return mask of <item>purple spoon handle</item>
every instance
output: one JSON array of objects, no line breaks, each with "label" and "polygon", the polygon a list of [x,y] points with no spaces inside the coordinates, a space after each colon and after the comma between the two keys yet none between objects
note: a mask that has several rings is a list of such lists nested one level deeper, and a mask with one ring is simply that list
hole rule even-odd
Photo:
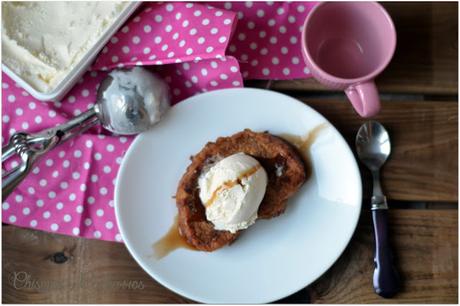
[{"label": "purple spoon handle", "polygon": [[394,264],[393,257],[389,240],[387,214],[387,209],[372,209],[372,215],[374,232],[375,246],[375,251],[374,258],[375,268],[373,278],[373,284],[375,292],[379,295],[385,298],[389,298],[395,295],[400,290],[400,281],[398,273]]}]

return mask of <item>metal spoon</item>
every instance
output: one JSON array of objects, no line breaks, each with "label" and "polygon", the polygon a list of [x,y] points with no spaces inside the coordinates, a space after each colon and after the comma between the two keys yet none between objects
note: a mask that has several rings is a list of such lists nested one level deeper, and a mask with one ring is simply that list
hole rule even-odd
[{"label": "metal spoon", "polygon": [[380,183],[380,169],[383,165],[389,156],[391,151],[391,146],[388,132],[381,124],[375,121],[368,121],[360,127],[356,137],[356,147],[359,158],[367,167],[371,171],[373,179],[373,195],[371,201],[371,209],[374,229],[375,249],[374,260],[375,266],[373,278],[373,284],[375,292],[379,295],[386,298],[392,297],[399,291],[400,285],[400,281],[398,273],[394,265],[388,234],[387,212],[388,208],[386,198],[383,194]]},{"label": "metal spoon", "polygon": [[101,83],[98,89],[96,103],[92,108],[66,123],[35,134],[30,134],[21,132],[13,134],[7,146],[2,148],[2,163],[15,153],[19,155],[22,161],[20,165],[2,175],[2,198],[4,201],[14,189],[25,177],[31,169],[34,162],[41,156],[59,144],[83,132],[95,124],[99,123],[105,128],[117,134],[130,135],[139,133],[148,129],[158,122],[170,106],[170,99],[168,87],[165,82],[141,67],[129,69],[112,71]]}]

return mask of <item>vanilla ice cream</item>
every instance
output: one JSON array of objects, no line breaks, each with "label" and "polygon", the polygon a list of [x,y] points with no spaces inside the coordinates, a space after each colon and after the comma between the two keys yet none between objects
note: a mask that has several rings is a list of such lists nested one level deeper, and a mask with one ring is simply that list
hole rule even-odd
[{"label": "vanilla ice cream", "polygon": [[247,228],[254,223],[257,218],[257,213],[259,206],[263,199],[265,194],[267,183],[267,174],[265,170],[256,159],[243,153],[238,153],[227,157],[219,161],[202,173],[198,180],[199,188],[199,196],[205,208],[207,219],[214,224],[215,230],[225,230],[234,233],[239,230]]},{"label": "vanilla ice cream", "polygon": [[37,90],[43,93],[47,93],[54,89],[57,85],[96,43],[105,31],[115,20],[129,2],[113,1],[40,1],[36,2],[2,2],[2,63],[4,64]]}]

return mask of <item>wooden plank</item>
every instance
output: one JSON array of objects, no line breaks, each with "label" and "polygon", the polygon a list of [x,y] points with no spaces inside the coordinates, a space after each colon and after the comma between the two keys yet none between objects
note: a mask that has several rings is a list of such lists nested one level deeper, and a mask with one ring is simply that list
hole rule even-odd
[{"label": "wooden plank", "polygon": [[[374,119],[381,122],[389,131],[392,145],[392,154],[388,162],[383,169],[382,176],[384,190],[389,199],[411,201],[458,201],[458,107],[457,102],[448,102],[384,101],[381,113]],[[329,100],[321,100],[298,97],[326,117],[342,134],[353,149],[356,132],[366,120],[356,114],[349,103],[345,101]],[[370,196],[370,184],[371,180],[369,172],[361,166],[365,197]]]},{"label": "wooden plank", "polygon": [[458,210],[393,210],[390,214],[391,235],[400,273],[404,279],[402,292],[392,299],[384,299],[374,294],[372,286],[373,262],[373,245],[372,230],[369,211],[364,211],[356,232],[350,244],[335,265],[318,280],[307,289],[312,303],[352,303],[356,304],[367,303],[377,304],[382,303],[431,303],[458,303]]},{"label": "wooden plank", "polygon": [[10,226],[3,226],[3,244],[2,303],[9,303],[151,303],[186,303],[190,301],[168,290],[152,279],[141,269],[130,255],[124,245],[120,243],[92,240],[52,234]]},{"label": "wooden plank", "polygon": [[[166,289],[153,280],[136,264],[122,244],[63,236],[9,226],[3,226],[3,303],[174,303],[191,302]],[[350,245],[335,265],[322,277],[308,288],[284,300],[290,302],[303,302],[308,301],[322,303],[380,303],[384,302],[437,303],[456,303],[457,299],[458,243],[457,210],[418,210],[405,209],[391,211],[390,223],[399,265],[405,280],[405,290],[396,299],[384,300],[375,295],[372,291],[371,278],[373,266],[372,261],[372,233],[367,209],[365,211]],[[56,256],[56,252],[63,252],[68,259],[59,265],[56,261],[63,261],[61,256]],[[29,284],[19,279],[30,274]],[[135,289],[135,282],[143,284],[143,289]],[[33,283],[41,285],[41,288],[34,287]],[[16,273],[16,287],[13,283]]]},{"label": "wooden plank", "polygon": [[[407,93],[444,94],[457,95],[458,89],[458,2],[442,2],[404,3],[387,2],[383,4],[393,18],[397,32],[397,48],[393,60],[377,81],[380,92]],[[290,81],[273,81],[271,88],[278,90],[318,90],[323,91],[327,89],[312,79]]]}]

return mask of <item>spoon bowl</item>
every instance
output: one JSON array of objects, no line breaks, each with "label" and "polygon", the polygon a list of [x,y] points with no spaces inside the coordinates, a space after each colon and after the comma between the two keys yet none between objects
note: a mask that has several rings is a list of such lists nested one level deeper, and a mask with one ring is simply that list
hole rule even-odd
[{"label": "spoon bowl", "polygon": [[380,169],[388,158],[391,152],[391,145],[389,135],[383,125],[376,121],[368,121],[359,128],[356,139],[356,147],[359,158],[371,171]]}]

